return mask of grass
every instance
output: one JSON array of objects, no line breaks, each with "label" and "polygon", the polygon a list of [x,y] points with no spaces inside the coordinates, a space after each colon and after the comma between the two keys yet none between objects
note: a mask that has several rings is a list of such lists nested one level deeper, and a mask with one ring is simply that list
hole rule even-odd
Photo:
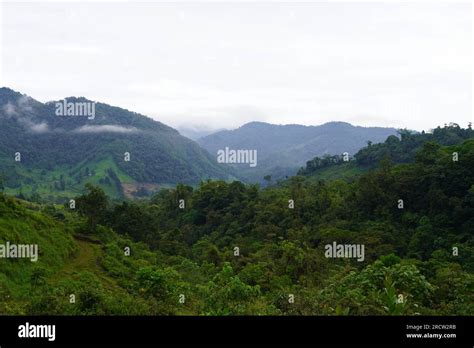
[{"label": "grass", "polygon": [[[53,170],[46,172],[42,170],[30,170],[22,166],[18,166],[17,171],[18,175],[24,178],[26,182],[21,185],[21,188],[5,187],[5,193],[9,195],[17,195],[21,193],[30,196],[34,193],[38,193],[41,197],[51,201],[65,201],[84,192],[84,187],[86,183],[101,186],[108,196],[113,197],[120,197],[122,193],[119,191],[111,179],[111,185],[101,184],[100,180],[108,176],[107,170],[111,169],[116,173],[122,183],[131,183],[135,181],[132,178],[119,169],[111,157],[109,157],[96,161],[84,161],[75,166],[56,166]],[[64,190],[57,189],[54,185],[59,185],[61,175],[66,184]],[[88,176],[78,174],[80,173],[84,174],[86,170],[87,167],[90,173],[95,173]],[[27,183],[30,181],[36,184]],[[75,179],[79,177],[79,182]]]},{"label": "grass", "polygon": [[327,181],[340,179],[338,180],[352,181],[358,176],[368,171],[368,168],[361,167],[349,162],[338,165],[330,166],[319,170],[312,174],[307,177],[307,180],[311,182],[315,182],[319,180],[323,180]]},{"label": "grass", "polygon": [[76,246],[73,240],[70,228],[64,224],[38,211],[31,210],[38,207],[28,207],[20,201],[9,199],[0,194],[0,245],[8,242],[16,244],[38,244],[39,257],[37,262],[32,262],[28,259],[0,259],[0,292],[6,292],[7,296],[16,297],[26,296],[30,290],[31,278],[34,271],[41,268],[54,273],[63,266],[63,261],[74,252]]}]

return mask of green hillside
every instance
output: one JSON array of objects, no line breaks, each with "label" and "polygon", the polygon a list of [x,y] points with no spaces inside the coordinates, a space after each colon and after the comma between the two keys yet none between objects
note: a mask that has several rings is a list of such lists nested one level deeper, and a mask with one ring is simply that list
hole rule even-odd
[{"label": "green hillside", "polygon": [[[81,190],[87,181],[99,185],[110,195],[119,198],[126,193],[121,184],[126,183],[132,184],[144,191],[144,187],[157,187],[175,185],[180,182],[195,185],[201,181],[210,178],[227,180],[231,177],[227,168],[220,164],[196,143],[182,136],[174,129],[145,116],[126,110],[101,103],[95,104],[95,118],[72,116],[56,116],[56,102],[41,103],[27,96],[6,88],[0,88],[0,174],[8,193],[27,194],[30,198],[34,193],[54,199],[67,198]],[[92,102],[84,98],[69,97],[65,99],[73,105]]]},{"label": "green hillside", "polygon": [[[474,315],[474,139],[456,145],[444,146],[431,142],[424,143],[411,163],[392,165],[387,158],[377,167],[350,180],[307,181],[301,176],[293,177],[284,185],[264,189],[238,182],[212,181],[203,182],[196,188],[184,185],[161,191],[150,199],[128,202],[112,202],[100,188],[88,184],[85,193],[76,198],[76,210],[67,206],[39,205],[0,194],[0,243],[38,243],[40,252],[38,262],[21,259],[0,259],[0,314],[93,314],[209,315]],[[327,256],[326,248],[334,243],[364,246],[365,251],[360,258]],[[453,152],[458,153],[458,160],[453,160]],[[178,206],[182,198],[186,206]]]},{"label": "green hillside", "polygon": [[474,133],[471,124],[465,130],[456,124],[449,124],[442,128],[438,127],[430,133],[416,133],[405,130],[399,131],[400,137],[390,136],[383,142],[378,144],[369,144],[361,149],[347,160],[345,160],[343,155],[326,155],[322,157],[316,157],[311,160],[307,161],[306,166],[302,168],[298,171],[298,175],[304,176],[307,180],[315,182],[319,180],[332,180],[336,179],[353,180],[359,175],[377,167],[382,160],[387,159],[394,164],[410,163],[414,161],[417,153],[422,149],[423,145],[429,142],[446,146],[459,144],[468,139],[474,139]]},{"label": "green hillside", "polygon": [[11,195],[21,195],[33,199],[64,202],[83,192],[85,184],[88,183],[101,186],[106,193],[112,197],[123,197],[123,192],[122,183],[133,183],[134,179],[119,169],[115,162],[110,157],[105,159],[96,161],[85,161],[75,166],[59,166],[50,171],[35,169],[30,170],[20,167],[17,170],[17,174],[24,178],[25,184],[15,188],[9,187],[5,187],[5,192]]},{"label": "green hillside", "polygon": [[284,125],[278,125],[259,122],[251,122],[233,130],[224,130],[208,135],[197,140],[200,145],[215,156],[218,150],[228,147],[235,150],[242,149],[257,150],[258,165],[254,167],[244,164],[231,165],[237,176],[247,182],[265,184],[264,176],[271,175],[276,180],[295,175],[297,171],[308,159],[326,154],[333,155],[345,152],[353,154],[366,145],[368,141],[375,143],[384,141],[388,136],[396,134],[396,129],[390,128],[354,126],[344,122],[331,122],[316,126],[306,126],[294,124]]}]

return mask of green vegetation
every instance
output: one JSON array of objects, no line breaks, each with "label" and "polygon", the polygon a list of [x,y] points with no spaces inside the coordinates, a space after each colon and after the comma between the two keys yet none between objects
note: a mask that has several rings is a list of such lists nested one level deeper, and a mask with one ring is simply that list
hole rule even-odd
[{"label": "green vegetation", "polygon": [[342,122],[331,122],[316,126],[306,126],[294,124],[284,125],[278,125],[259,122],[250,122],[234,130],[223,130],[206,136],[197,140],[200,145],[214,155],[221,149],[228,147],[232,149],[255,149],[258,154],[258,165],[253,168],[246,164],[231,165],[237,176],[247,182],[265,184],[264,176],[271,175],[274,181],[296,174],[298,168],[315,155],[321,156],[326,153],[336,154],[344,152],[355,153],[369,141],[376,143],[384,141],[387,137],[396,133],[396,129],[392,128],[368,127],[361,127]]},{"label": "green vegetation", "polygon": [[86,184],[92,184],[101,187],[108,196],[119,198],[123,196],[123,192],[122,183],[133,183],[135,180],[120,170],[111,157],[105,159],[96,161],[85,161],[75,166],[60,166],[51,171],[39,170],[36,169],[28,170],[19,166],[17,169],[22,178],[27,178],[25,182],[29,182],[16,187],[6,187],[4,192],[10,195],[15,195],[21,198],[28,197],[30,200],[39,202],[40,198],[45,201],[58,203],[82,193]]},{"label": "green vegetation", "polygon": [[373,169],[385,158],[389,158],[392,163],[397,164],[413,162],[417,153],[418,153],[425,143],[430,142],[446,146],[458,144],[468,139],[474,138],[474,131],[471,123],[465,130],[456,124],[452,123],[441,128],[439,126],[430,133],[416,133],[405,130],[399,130],[399,137],[392,135],[387,138],[384,143],[372,144],[370,141],[367,146],[359,150],[353,157],[354,161],[349,161],[345,160],[343,155],[325,155],[322,157],[316,157],[311,160],[306,162],[306,166],[300,169],[297,174],[304,176],[313,181],[335,179],[353,180],[358,175]]},{"label": "green vegetation", "polygon": [[[65,206],[40,205],[0,195],[0,240],[26,243],[39,242],[40,261],[0,259],[0,314],[86,314],[210,315],[474,315],[474,139],[441,146],[431,139],[421,144],[409,163],[393,164],[385,152],[376,167],[350,180],[308,180],[303,176],[292,177],[284,184],[261,189],[256,185],[245,185],[239,182],[205,181],[196,188],[181,184],[172,189],[162,190],[148,200],[112,202],[100,188],[88,184],[86,193],[76,198],[76,210]],[[325,246],[334,242],[365,245],[365,259],[360,263],[354,258],[326,258]],[[70,295],[75,294],[75,303],[70,303]],[[458,160],[453,160],[453,152],[458,153]]]},{"label": "green vegetation", "polygon": [[[182,136],[174,129],[145,116],[126,110],[97,102],[94,120],[83,117],[60,117],[55,115],[55,102],[50,102],[45,104],[7,88],[0,88],[0,171],[7,194],[37,200],[39,195],[45,200],[58,202],[83,192],[84,184],[89,183],[100,186],[110,197],[121,198],[124,194],[123,184],[132,183],[154,184],[160,187],[171,184],[184,183],[196,186],[202,179],[214,178],[225,180],[231,178],[227,167],[217,164],[213,157],[194,142]],[[72,98],[66,98],[70,102],[88,102],[85,98]],[[125,161],[125,153],[130,153],[130,161]]]}]

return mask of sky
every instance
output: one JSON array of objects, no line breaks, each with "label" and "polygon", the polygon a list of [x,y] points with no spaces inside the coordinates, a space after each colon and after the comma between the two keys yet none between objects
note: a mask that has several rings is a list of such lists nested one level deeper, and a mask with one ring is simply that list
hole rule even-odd
[{"label": "sky", "polygon": [[75,3],[58,1],[22,3],[8,1],[1,4],[0,85],[11,88],[43,102],[62,99],[69,96],[81,96],[141,113],[176,128],[205,129],[235,128],[252,121],[286,124],[316,125],[331,121],[343,121],[362,126],[378,126],[427,130],[452,121],[464,126],[472,120],[472,4],[467,3],[321,2],[306,3],[280,2],[133,2]]}]

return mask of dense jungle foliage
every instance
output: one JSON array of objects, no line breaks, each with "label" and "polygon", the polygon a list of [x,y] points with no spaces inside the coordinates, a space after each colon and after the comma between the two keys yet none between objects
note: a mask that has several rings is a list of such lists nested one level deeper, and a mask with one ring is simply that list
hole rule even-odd
[{"label": "dense jungle foliage", "polygon": [[[257,185],[245,185],[240,182],[206,181],[195,187],[183,185],[161,191],[150,199],[130,201],[113,201],[97,186],[87,185],[87,192],[76,198],[74,210],[68,201],[63,206],[29,202],[0,194],[0,242],[38,243],[40,251],[39,261],[0,259],[0,314],[62,314],[225,315],[474,315],[474,139],[444,147],[433,140],[422,143],[410,163],[398,164],[386,153],[374,168],[352,180],[308,180],[303,176],[292,177],[283,185],[275,185],[262,189]],[[353,258],[327,258],[324,246],[334,243],[365,245],[365,259],[361,262]]]}]

